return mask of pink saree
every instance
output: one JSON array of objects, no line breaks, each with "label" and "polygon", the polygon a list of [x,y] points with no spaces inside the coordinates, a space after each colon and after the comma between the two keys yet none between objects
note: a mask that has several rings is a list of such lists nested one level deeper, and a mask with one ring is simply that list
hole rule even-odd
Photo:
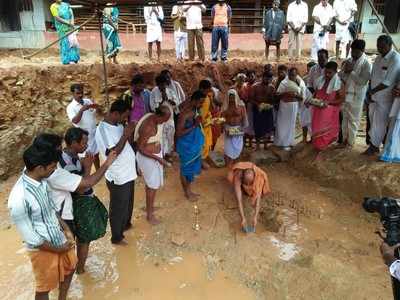
[{"label": "pink saree", "polygon": [[[339,121],[340,105],[335,106],[333,105],[329,105],[324,108],[313,107],[312,116],[312,142],[315,149],[322,151],[326,149],[334,142],[338,139],[340,127]],[[338,91],[334,91],[327,95],[327,85],[324,85],[322,89],[316,91],[315,97],[322,100],[326,102],[330,102],[335,100]]]}]

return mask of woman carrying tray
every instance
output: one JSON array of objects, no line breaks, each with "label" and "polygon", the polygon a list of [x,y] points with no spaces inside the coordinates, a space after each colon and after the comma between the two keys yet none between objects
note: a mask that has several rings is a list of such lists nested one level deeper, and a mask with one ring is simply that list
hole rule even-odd
[{"label": "woman carrying tray", "polygon": [[315,149],[319,152],[325,150],[338,139],[339,131],[340,127],[339,120],[340,105],[343,103],[344,97],[344,87],[337,73],[338,64],[332,61],[326,64],[325,69],[325,74],[318,79],[316,83],[316,91],[314,97],[315,99],[311,99],[310,104],[314,106],[312,112],[312,143]]}]

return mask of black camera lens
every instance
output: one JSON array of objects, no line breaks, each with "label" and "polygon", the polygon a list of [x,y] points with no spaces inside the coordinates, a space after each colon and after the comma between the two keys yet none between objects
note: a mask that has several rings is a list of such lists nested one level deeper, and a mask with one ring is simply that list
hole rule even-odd
[{"label": "black camera lens", "polygon": [[367,197],[368,198],[364,198],[363,207],[366,211],[370,213],[379,212],[380,210],[381,205],[381,201],[380,200],[375,198],[371,198]]}]

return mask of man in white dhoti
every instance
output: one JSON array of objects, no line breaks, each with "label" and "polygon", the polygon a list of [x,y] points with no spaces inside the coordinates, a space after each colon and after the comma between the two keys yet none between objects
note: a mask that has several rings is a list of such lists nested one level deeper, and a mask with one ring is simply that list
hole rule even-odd
[{"label": "man in white dhoti", "polygon": [[333,4],[333,8],[335,12],[335,16],[336,24],[335,23],[336,31],[336,58],[339,59],[339,58],[343,59],[347,58],[349,53],[350,47],[350,42],[352,41],[352,37],[349,28],[350,23],[354,20],[354,17],[357,11],[357,5],[355,0],[335,0]]},{"label": "man in white dhoti", "polygon": [[304,34],[309,15],[308,6],[306,2],[301,0],[296,0],[289,4],[287,12],[287,20],[289,32],[288,55],[290,59],[300,59],[302,49]]},{"label": "man in white dhoti", "polygon": [[345,93],[346,91],[345,101],[342,107],[343,118],[342,122],[343,146],[351,148],[355,143],[363,108],[364,101],[366,94],[371,74],[371,66],[365,53],[365,40],[355,40],[351,46],[351,58],[344,62],[343,70],[338,74],[345,83]]},{"label": "man in white dhoti", "polygon": [[163,11],[162,6],[144,6],[144,17],[147,27],[146,38],[148,45],[148,51],[149,59],[152,60],[152,46],[155,41],[157,48],[157,53],[158,61],[160,61],[161,52],[162,32],[162,25],[164,21],[164,15]]},{"label": "man in white dhoti", "polygon": [[307,88],[303,80],[298,75],[297,68],[291,68],[288,73],[288,75],[280,84],[277,90],[280,99],[279,108],[277,116],[277,122],[274,143],[276,146],[281,147],[285,150],[290,150],[295,144],[295,138],[296,122],[298,110],[298,103],[303,101],[307,96]]},{"label": "man in white dhoti", "polygon": [[313,12],[312,16],[314,21],[313,42],[311,52],[311,57],[315,62],[317,59],[317,54],[320,49],[327,49],[329,41],[329,33],[332,21],[335,15],[333,8],[328,2],[328,0],[321,0],[319,4],[315,6]]},{"label": "man in white dhoti", "polygon": [[154,215],[154,206],[155,196],[158,189],[163,186],[164,180],[164,173],[163,168],[170,164],[164,160],[161,145],[162,140],[163,124],[169,120],[171,116],[170,110],[166,105],[162,105],[158,108],[157,108],[155,113],[149,113],[143,116],[139,121],[135,129],[134,138],[138,149],[136,158],[138,166],[143,176],[146,187],[146,205],[147,221],[154,226],[160,222]]},{"label": "man in white dhoti", "polygon": [[393,91],[393,97],[395,97],[391,110],[389,117],[390,119],[390,123],[389,130],[383,153],[379,160],[391,163],[400,163],[400,82]]},{"label": "man in white dhoti", "polygon": [[235,160],[239,158],[242,151],[244,143],[243,144],[244,128],[248,127],[248,122],[246,110],[244,102],[240,98],[236,90],[231,88],[228,92],[228,98],[225,104],[225,107],[222,113],[222,117],[225,119],[224,132],[224,152],[226,164],[229,169],[231,167]]},{"label": "man in white dhoti", "polygon": [[393,42],[390,36],[382,35],[377,39],[377,49],[380,54],[376,59],[373,65],[370,85],[370,89],[368,93],[369,110],[369,114],[371,125],[369,133],[370,137],[370,147],[363,153],[370,156],[379,153],[380,147],[386,134],[389,121],[389,116],[393,101],[392,91],[400,78],[400,57],[399,53],[392,49]]},{"label": "man in white dhoti", "polygon": [[164,75],[160,75],[156,77],[156,87],[152,91],[150,97],[150,107],[153,112],[162,104],[164,104],[169,107],[171,115],[168,121],[164,124],[163,129],[163,136],[161,148],[164,156],[167,161],[171,161],[171,155],[174,149],[174,140],[175,132],[174,117],[174,113],[178,114],[179,111],[177,94],[175,94],[173,90],[167,87],[167,79]]}]

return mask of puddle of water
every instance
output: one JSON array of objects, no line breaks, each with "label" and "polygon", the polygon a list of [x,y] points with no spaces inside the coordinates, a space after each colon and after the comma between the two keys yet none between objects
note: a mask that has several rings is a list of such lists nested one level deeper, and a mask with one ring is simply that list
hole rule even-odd
[{"label": "puddle of water", "polygon": [[[251,290],[241,285],[222,272],[218,272],[212,280],[207,280],[207,269],[202,256],[191,253],[184,253],[174,259],[163,262],[158,262],[154,259],[143,257],[136,252],[137,243],[135,238],[130,239],[129,247],[115,247],[111,245],[107,237],[92,244],[85,275],[75,276],[69,294],[69,299],[105,299],[126,300],[133,299],[138,300],[142,299],[151,300],[176,300],[219,299],[240,300],[256,298]],[[31,266],[25,251],[21,250],[17,232],[13,229],[0,231],[0,238],[5,245],[0,251],[1,255],[0,284],[0,299],[15,299],[20,300],[33,298],[34,282],[31,270]],[[51,299],[56,299],[56,293],[53,293]],[[8,285],[12,282],[13,289]]]}]

